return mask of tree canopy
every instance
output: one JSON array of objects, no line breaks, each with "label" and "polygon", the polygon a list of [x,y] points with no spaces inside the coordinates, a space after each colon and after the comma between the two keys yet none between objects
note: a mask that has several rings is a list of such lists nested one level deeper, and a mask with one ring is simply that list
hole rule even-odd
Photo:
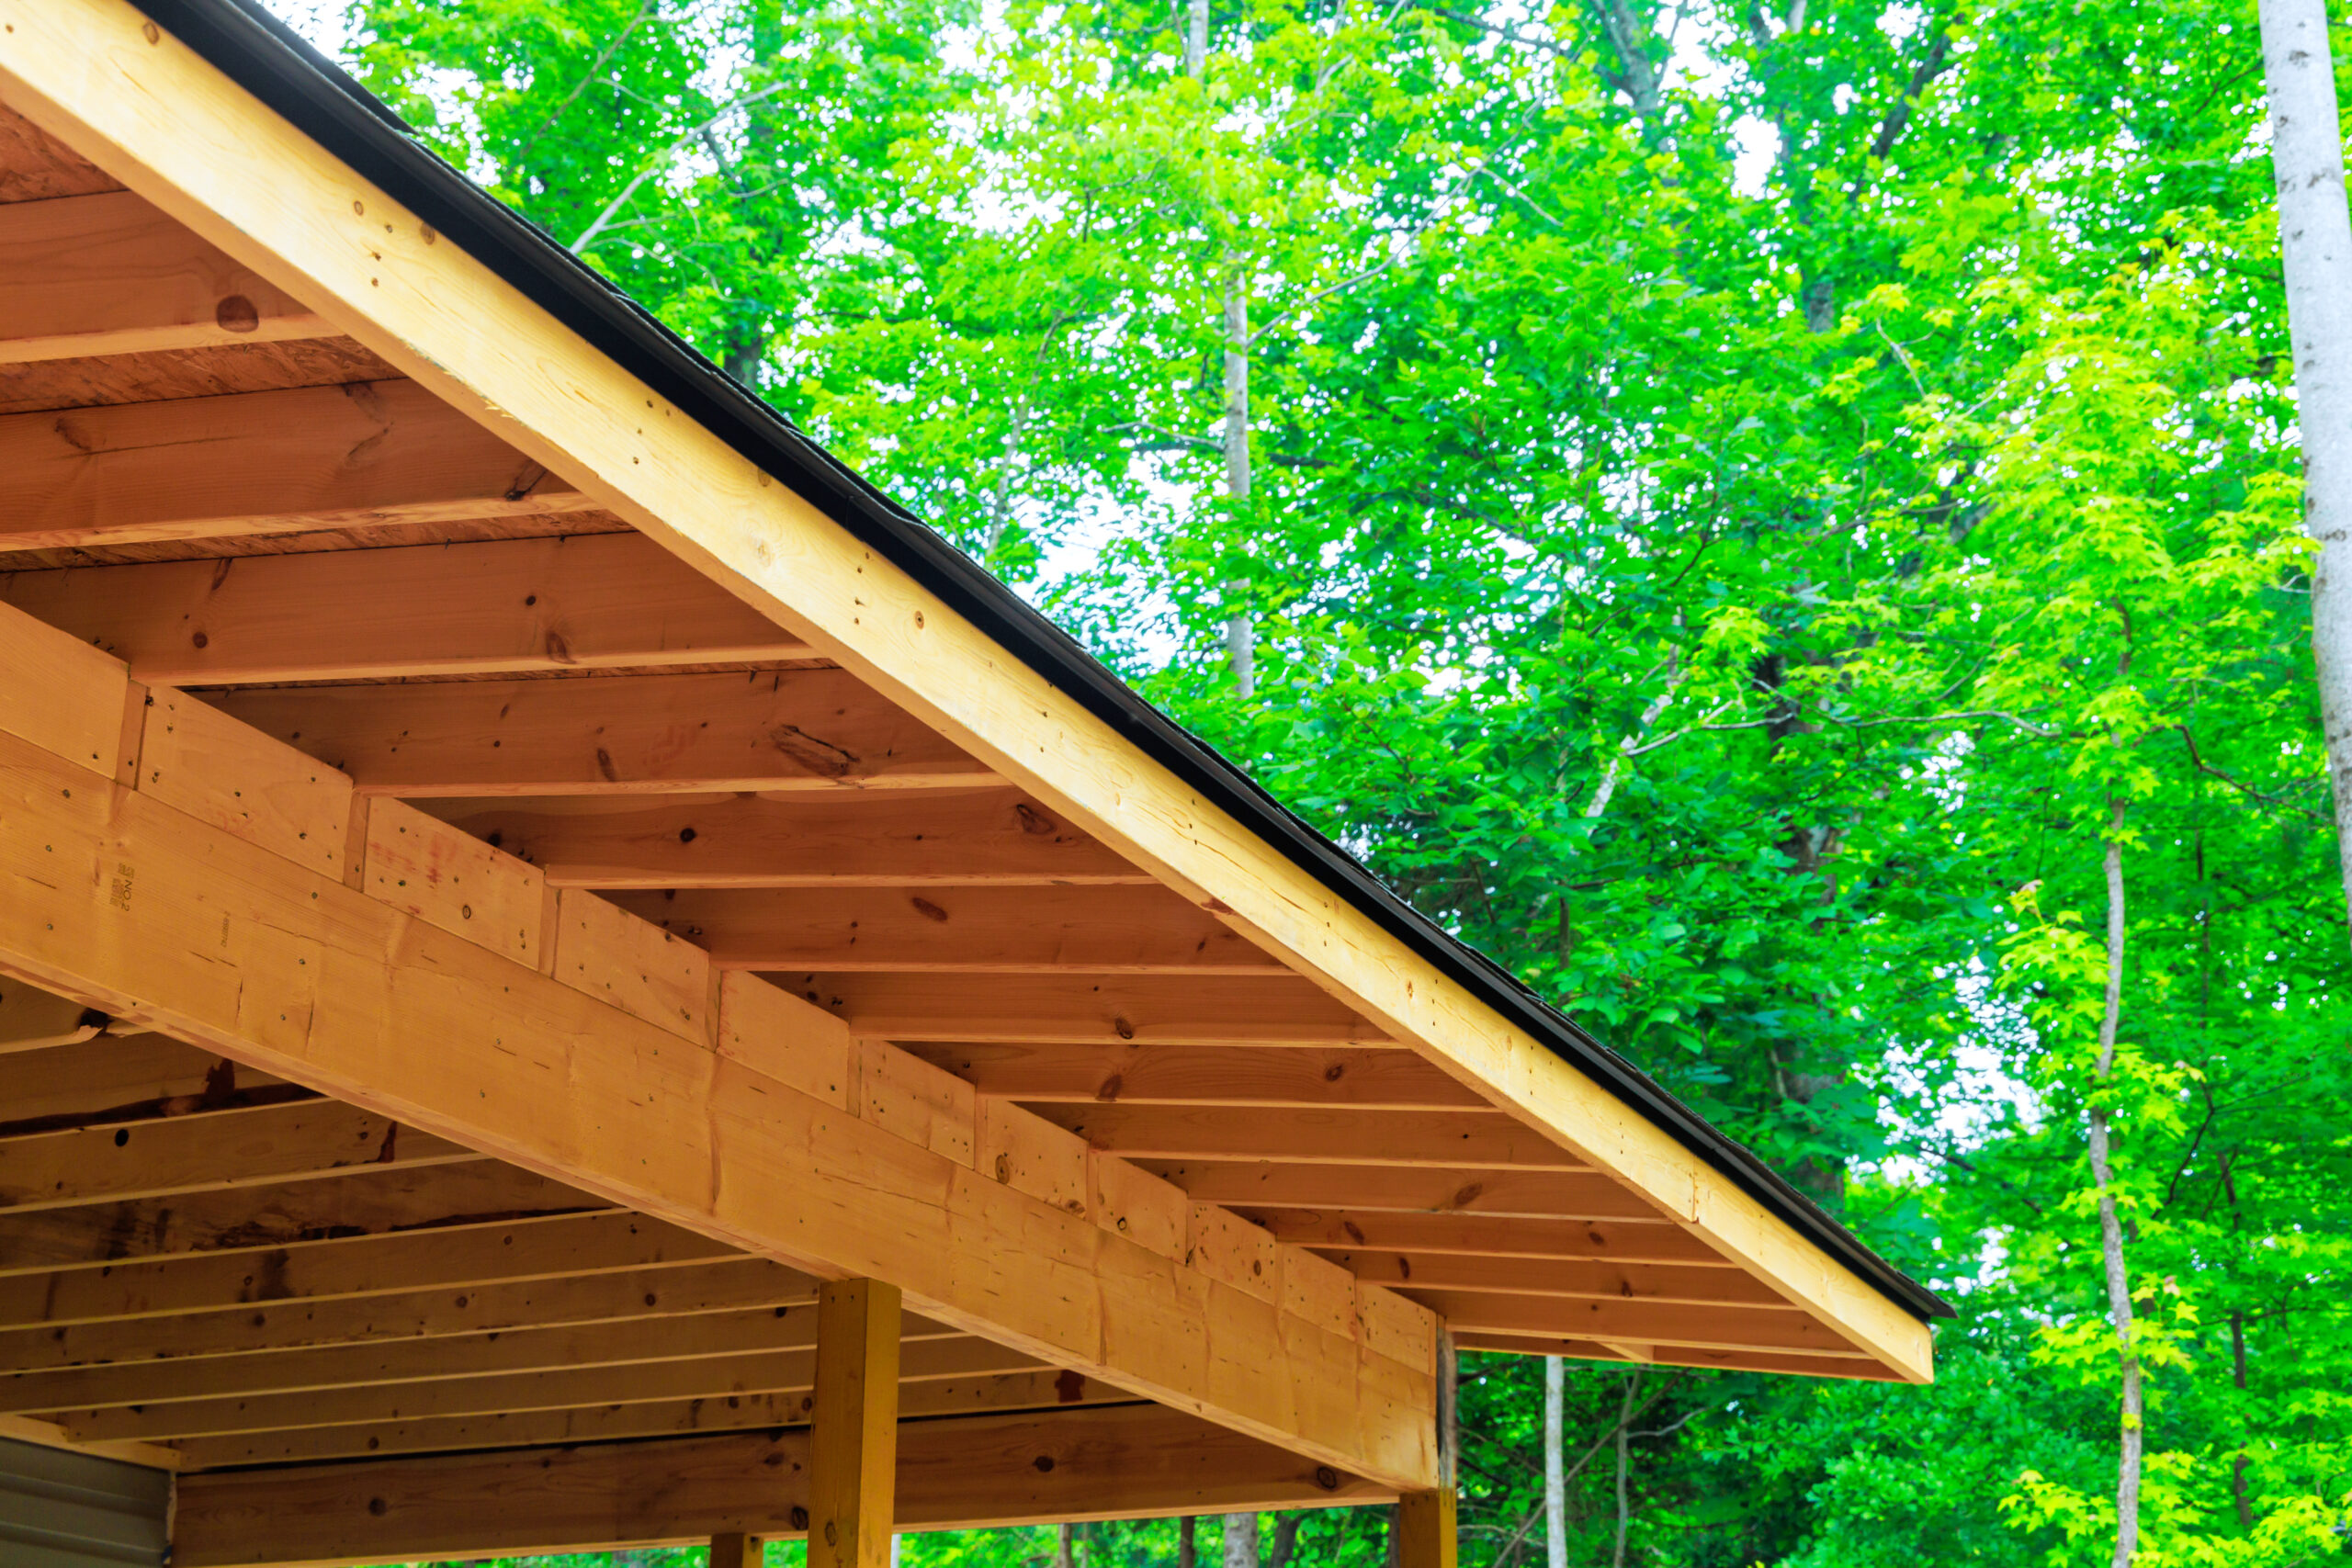
[{"label": "tree canopy", "polygon": [[[354,0],[348,58],[429,141],[1075,632],[1437,919],[1497,957],[1958,1304],[1927,1390],[1593,1366],[1567,1375],[1570,1561],[1701,1565],[2096,1562],[2112,1545],[2122,1381],[2146,1382],[2144,1564],[2289,1565],[2343,1554],[2352,1521],[2352,1073],[2343,907],[2308,637],[2310,572],[2254,7],[2238,0],[1688,3],[1495,0]],[[1465,1559],[1483,1568],[1542,1557],[1539,1363],[1471,1357],[1464,1386]],[[910,1562],[1172,1562],[1173,1523],[995,1538],[910,1538]],[[1377,1562],[1382,1521],[1335,1515],[1269,1526],[1268,1551],[1296,1568]],[[1247,372],[1247,493],[1227,480],[1231,356]],[[2102,1261],[2102,1194],[2132,1311],[2120,1340]]]}]

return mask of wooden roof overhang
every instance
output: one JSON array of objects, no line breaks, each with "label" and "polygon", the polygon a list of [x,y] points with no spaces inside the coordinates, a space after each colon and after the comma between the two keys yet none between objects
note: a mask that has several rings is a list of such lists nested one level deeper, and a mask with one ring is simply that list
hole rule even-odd
[{"label": "wooden roof overhang", "polygon": [[[1287,1506],[1419,1494],[1441,1481],[1441,1374],[1451,1347],[1925,1382],[1936,1303],[1643,1078],[1408,910],[552,246],[402,139],[354,88],[231,0],[0,0],[0,1428],[181,1467],[179,1563],[311,1560],[614,1543],[789,1524],[774,1487],[746,1526],[746,1481],[797,1472],[820,1281],[873,1277],[906,1292],[902,1414],[899,1518],[912,1525]],[[535,1513],[483,1449],[610,1498],[615,1454],[653,1438],[684,1474],[591,1517]]]}]

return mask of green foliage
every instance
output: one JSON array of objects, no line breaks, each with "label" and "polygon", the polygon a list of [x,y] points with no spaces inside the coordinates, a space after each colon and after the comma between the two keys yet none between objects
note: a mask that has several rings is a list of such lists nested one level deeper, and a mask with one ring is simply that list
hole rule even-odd
[{"label": "green foliage", "polygon": [[[2283,315],[2251,5],[2145,1],[1621,10],[1655,46],[1628,60],[1606,26],[1615,7],[1217,0],[1198,77],[1167,0],[355,0],[356,63],[429,140],[1070,626],[1336,839],[1958,1302],[1929,1390],[1587,1367],[1569,1378],[1571,1560],[1606,1561],[1618,1529],[1615,1432],[1634,1388],[1627,1534],[1635,1561],[1696,1565],[2103,1562],[2112,1526],[2117,1371],[2083,1131],[2094,1102],[2109,1114],[2150,1401],[2146,1564],[2290,1564],[2342,1554],[2352,1513],[2352,1150],[2345,957],[2311,677]],[[1487,1568],[1541,1561],[1536,1363],[1473,1357],[1464,1388],[1467,1560]],[[1220,493],[1225,292],[1236,278],[1250,300],[1252,493]],[[2094,1072],[2106,953],[2101,856],[2114,830],[2130,895],[2117,1067]],[[1059,1541],[1036,1531],[909,1539],[909,1568],[1053,1562]],[[1302,1525],[1298,1562],[1371,1568],[1386,1526],[1374,1510]],[[1071,1549],[1091,1568],[1170,1563],[1172,1525],[1086,1527]],[[1257,688],[1243,699],[1224,658],[1237,614],[1257,628]]]}]

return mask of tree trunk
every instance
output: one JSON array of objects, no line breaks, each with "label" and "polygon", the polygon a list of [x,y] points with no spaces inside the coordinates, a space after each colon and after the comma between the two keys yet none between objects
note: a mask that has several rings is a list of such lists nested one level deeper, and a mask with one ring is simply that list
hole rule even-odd
[{"label": "tree trunk", "polygon": [[1223,1519],[1223,1568],[1259,1568],[1259,1517],[1255,1512],[1226,1515]]},{"label": "tree trunk", "polygon": [[1565,1359],[1556,1356],[1544,1358],[1544,1405],[1543,1431],[1547,1557],[1547,1568],[1567,1568],[1566,1484],[1563,1448],[1565,1393]]},{"label": "tree trunk", "polygon": [[2312,585],[2312,640],[2348,915],[2352,915],[2352,216],[2347,216],[2343,154],[2324,0],[2259,0],[2258,9],[2269,98],[2284,272],[2305,479],[2305,523],[2320,547]]},{"label": "tree trunk", "polygon": [[1295,1553],[1297,1535],[1306,1518],[1303,1514],[1290,1513],[1278,1516],[1273,1539],[1265,1561],[1265,1568],[1288,1568]]},{"label": "tree trunk", "polygon": [[2109,1314],[2116,1334],[2121,1370],[2121,1425],[2117,1486],[2118,1527],[2113,1568],[2130,1568],[2138,1544],[2144,1406],[2142,1370],[2133,1345],[2133,1307],[2124,1251],[2124,1237],[2113,1193],[2109,1111],[2102,1100],[2112,1074],[2120,1019],[2125,935],[2125,909],[2120,837],[2126,813],[2122,803],[2113,807],[2104,865],[2108,903],[2106,942],[2107,973],[2089,1125],[2089,1158],[2098,1190],[2098,1207]]},{"label": "tree trunk", "polygon": [[[2234,1504],[2242,1531],[2251,1534],[2256,1523],[2246,1486],[2245,1475],[2248,1461],[2243,1452],[2233,1459],[2232,1486]],[[2247,1367],[2244,1313],[2232,1312],[2230,1318],[2234,1387],[2241,1394],[2247,1389]]]},{"label": "tree trunk", "polygon": [[1188,0],[1184,40],[1184,68],[1188,75],[1197,78],[1204,74],[1209,17],[1207,0]]},{"label": "tree trunk", "polygon": [[[1236,520],[1245,518],[1251,490],[1249,386],[1249,319],[1245,267],[1228,254],[1224,287],[1224,377],[1225,415],[1223,434],[1226,492]],[[1227,654],[1238,694],[1246,701],[1254,695],[1254,623],[1243,600],[1249,586],[1243,580],[1227,585],[1237,602],[1227,621]]]},{"label": "tree trunk", "polygon": [[1642,1379],[1642,1370],[1638,1366],[1629,1373],[1615,1436],[1617,1467],[1615,1482],[1616,1524],[1611,1568],[1623,1568],[1631,1517],[1629,1487],[1630,1474],[1629,1431]]},{"label": "tree trunk", "polygon": [[1197,1517],[1191,1516],[1184,1516],[1179,1519],[1177,1568],[1197,1568],[1196,1541]]}]

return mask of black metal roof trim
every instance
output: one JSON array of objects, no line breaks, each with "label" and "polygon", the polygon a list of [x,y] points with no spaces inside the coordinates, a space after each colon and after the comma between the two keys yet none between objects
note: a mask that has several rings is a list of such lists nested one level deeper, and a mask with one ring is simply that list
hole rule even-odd
[{"label": "black metal roof trim", "polygon": [[1894,1303],[1920,1317],[1951,1317],[1951,1305],[1874,1254],[1806,1196],[1488,958],[1437,926],[1226,758],[1140,697],[1081,645],[931,527],[865,480],[542,230],[480,188],[419,141],[399,115],[261,6],[261,0],[138,0],[145,13],[233,80],[678,408],[795,490],[1211,802],[1249,827],[1426,960],[1627,1103]]}]

